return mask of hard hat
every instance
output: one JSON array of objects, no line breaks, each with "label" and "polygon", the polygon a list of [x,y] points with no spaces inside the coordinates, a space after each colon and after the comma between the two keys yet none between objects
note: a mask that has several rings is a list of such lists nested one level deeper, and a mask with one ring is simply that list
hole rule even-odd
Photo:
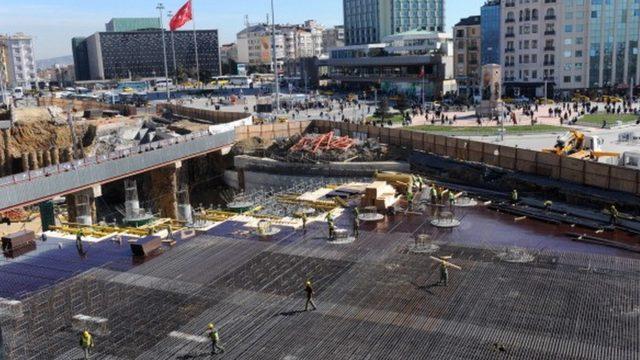
[{"label": "hard hat", "polygon": [[307,280],[306,283],[306,285],[311,285],[311,281],[309,280]]},{"label": "hard hat", "polygon": [[215,328],[214,327],[214,325],[215,324],[212,323],[208,324],[208,328],[211,329]]}]

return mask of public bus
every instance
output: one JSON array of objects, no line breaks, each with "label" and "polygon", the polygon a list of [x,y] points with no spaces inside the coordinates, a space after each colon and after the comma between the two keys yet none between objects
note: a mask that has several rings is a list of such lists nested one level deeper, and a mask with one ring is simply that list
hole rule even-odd
[{"label": "public bus", "polygon": [[229,78],[229,82],[231,85],[240,86],[249,86],[252,84],[252,80],[249,77],[245,76],[230,76]]},{"label": "public bus", "polygon": [[228,76],[220,76],[218,77],[213,77],[211,83],[211,85],[216,86],[221,86],[228,85],[230,80]]}]

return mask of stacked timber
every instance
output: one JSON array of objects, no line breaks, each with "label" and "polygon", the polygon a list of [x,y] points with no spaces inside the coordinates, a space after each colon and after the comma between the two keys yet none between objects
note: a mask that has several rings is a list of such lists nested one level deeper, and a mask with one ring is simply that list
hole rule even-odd
[{"label": "stacked timber", "polygon": [[395,204],[398,200],[395,188],[387,183],[386,181],[375,181],[366,187],[361,202],[361,207],[368,207],[375,206],[378,211],[382,211]]},{"label": "stacked timber", "polygon": [[376,181],[384,181],[388,183],[394,187],[398,193],[405,193],[413,187],[413,176],[410,174],[395,172],[381,172],[376,174]]}]

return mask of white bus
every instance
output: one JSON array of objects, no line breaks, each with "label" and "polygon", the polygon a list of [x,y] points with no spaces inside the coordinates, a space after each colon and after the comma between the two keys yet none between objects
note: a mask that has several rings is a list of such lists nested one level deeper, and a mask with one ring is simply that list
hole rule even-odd
[{"label": "white bus", "polygon": [[24,92],[22,87],[15,87],[13,91],[13,96],[15,100],[19,100],[23,98],[24,96]]},{"label": "white bus", "polygon": [[172,79],[166,79],[162,78],[160,79],[156,79],[155,82],[155,86],[159,88],[164,88],[168,87],[171,88],[174,86],[173,81]]},{"label": "white bus", "polygon": [[252,83],[252,81],[249,77],[245,76],[230,76],[229,78],[229,82],[231,85],[242,86],[250,86]]}]

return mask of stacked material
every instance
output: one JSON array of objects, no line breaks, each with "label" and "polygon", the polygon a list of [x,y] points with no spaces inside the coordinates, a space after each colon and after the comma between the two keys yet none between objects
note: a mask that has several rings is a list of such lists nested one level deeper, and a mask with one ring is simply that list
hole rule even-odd
[{"label": "stacked material", "polygon": [[322,151],[338,150],[345,151],[355,145],[356,141],[347,136],[339,137],[335,136],[333,131],[326,134],[319,135],[311,134],[313,135],[308,135],[300,139],[299,142],[290,148],[290,152],[297,152],[302,151],[317,154],[319,150]]},{"label": "stacked material", "polygon": [[361,201],[361,206],[364,207],[375,206],[378,211],[382,211],[393,205],[397,202],[398,198],[396,195],[396,191],[393,186],[384,181],[375,181],[366,187],[364,195]]},{"label": "stacked material", "polygon": [[390,184],[400,193],[405,193],[413,187],[413,175],[409,174],[394,172],[381,172],[376,175],[376,180],[388,182]]}]

